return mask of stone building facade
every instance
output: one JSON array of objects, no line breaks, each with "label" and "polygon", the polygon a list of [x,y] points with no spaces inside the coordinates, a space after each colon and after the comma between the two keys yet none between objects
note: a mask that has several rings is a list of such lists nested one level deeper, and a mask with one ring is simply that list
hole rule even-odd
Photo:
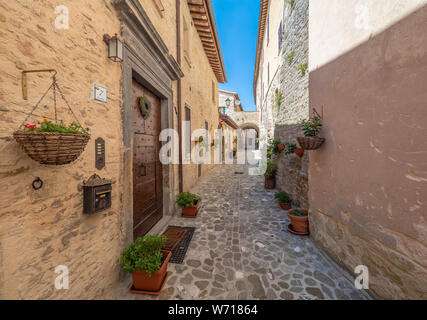
[{"label": "stone building facade", "polygon": [[[68,1],[65,8],[49,0],[40,2],[28,1],[2,2],[0,6],[0,33],[3,40],[0,46],[0,182],[0,299],[90,299],[111,297],[116,285],[124,275],[119,265],[120,254],[136,234],[161,231],[176,212],[175,195],[181,190],[187,190],[209,170],[209,166],[156,165],[155,172],[148,168],[155,164],[144,158],[145,154],[157,155],[159,145],[155,139],[144,140],[150,129],[174,128],[179,131],[179,119],[185,120],[185,107],[190,110],[192,129],[208,127],[211,132],[218,126],[218,82],[227,81],[210,1],[205,2],[166,0],[156,1],[120,0]],[[46,166],[34,162],[19,148],[12,135],[51,82],[48,72],[28,75],[28,100],[22,99],[21,76],[22,70],[56,68],[58,82],[80,122],[91,130],[91,139],[82,155],[72,164],[61,166]],[[112,205],[110,209],[91,215],[83,214],[82,183],[94,173],[112,180]],[[136,193],[135,178],[140,177],[138,164],[145,165],[155,178],[155,188],[156,210],[148,216],[137,216],[136,202],[142,195]],[[123,43],[123,63],[116,63],[108,59],[108,50],[102,35],[117,33]],[[207,53],[205,43],[201,41],[192,15],[195,11],[206,19],[204,23],[212,26],[213,33],[207,35],[217,54]],[[155,108],[156,122],[152,118],[145,121],[140,118],[134,98],[140,94],[150,97]],[[39,121],[44,117],[54,120],[53,99],[49,94],[29,121]],[[55,289],[55,268],[62,265],[69,269],[69,290]],[[98,136],[105,140],[105,167],[99,170],[95,168],[95,140]],[[107,87],[107,103],[94,101],[94,83]],[[68,122],[73,120],[61,101],[58,106],[58,118]],[[37,176],[43,180],[43,187],[37,191],[30,184]],[[144,228],[136,226],[136,217]]]},{"label": "stone building facade", "polygon": [[[308,72],[301,71],[308,62],[308,18],[309,0],[300,0],[295,2],[294,6],[284,1],[262,1],[258,42],[256,68],[254,84],[257,106],[260,112],[261,147],[267,143],[269,139],[279,138],[282,143],[297,143],[296,136],[301,136],[300,121],[309,117]],[[308,151],[304,155],[301,159],[296,154],[276,156],[274,160],[278,165],[276,176],[276,185],[279,190],[289,193],[292,197],[295,205],[308,208]]]},{"label": "stone building facade", "polygon": [[[240,101],[238,93],[224,90],[219,90],[219,105],[220,113],[226,114],[228,116],[242,129],[254,129],[258,134],[259,130],[259,111],[246,111],[242,105]],[[227,106],[227,99],[229,99],[231,105]]]},{"label": "stone building facade", "polygon": [[[326,2],[314,0],[310,2],[310,107],[323,106],[323,134],[327,141],[321,149],[311,152],[309,174],[310,229],[312,237],[337,260],[352,272],[360,265],[367,266],[369,273],[369,288],[379,297],[385,299],[427,299],[427,241],[426,204],[427,200],[426,127],[427,115],[426,111],[427,39],[425,35],[427,16],[427,0],[406,0],[351,1],[331,0]],[[329,18],[325,21],[331,12],[340,12]]]}]

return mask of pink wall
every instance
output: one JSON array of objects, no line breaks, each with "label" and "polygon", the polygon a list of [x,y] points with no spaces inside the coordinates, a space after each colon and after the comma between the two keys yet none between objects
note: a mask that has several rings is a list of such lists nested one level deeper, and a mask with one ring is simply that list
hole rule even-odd
[{"label": "pink wall", "polygon": [[370,273],[370,287],[380,298],[427,298],[427,75],[427,7],[423,7],[366,42],[316,70],[310,72],[310,107],[318,110],[324,105],[324,129],[322,134],[328,140],[320,150],[310,152],[309,184],[310,226],[312,237],[332,255],[352,271],[358,265],[368,265]]}]

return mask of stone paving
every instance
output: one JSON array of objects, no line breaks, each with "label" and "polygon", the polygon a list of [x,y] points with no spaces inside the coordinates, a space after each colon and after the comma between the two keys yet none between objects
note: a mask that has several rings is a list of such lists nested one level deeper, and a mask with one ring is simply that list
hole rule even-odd
[{"label": "stone paving", "polygon": [[[139,295],[127,293],[131,282],[122,283],[117,294],[117,299],[286,299],[366,299],[363,295],[322,255],[309,238],[292,235],[287,230],[289,219],[284,211],[277,205],[274,199],[275,190],[265,190],[263,184],[263,176],[249,176],[246,166],[229,165],[216,167],[191,191],[200,195],[203,203],[197,219],[185,219],[178,215],[171,220],[170,225],[197,227],[183,264],[168,264],[169,278],[160,296]],[[234,174],[240,170],[245,174]]]}]

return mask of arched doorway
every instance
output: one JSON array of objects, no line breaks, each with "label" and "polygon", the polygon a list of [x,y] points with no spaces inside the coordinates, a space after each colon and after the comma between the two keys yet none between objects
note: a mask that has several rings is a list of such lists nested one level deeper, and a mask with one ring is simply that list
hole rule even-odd
[{"label": "arched doorway", "polygon": [[[255,143],[255,149],[258,150],[259,148],[259,140],[258,142],[259,134],[259,129],[257,125],[252,123],[246,123],[240,126],[243,132],[244,141],[246,141],[250,144]],[[247,140],[247,132],[250,130],[254,130],[256,134],[255,136],[256,142],[250,141],[252,139],[250,138]],[[245,143],[245,149],[247,148]]]}]

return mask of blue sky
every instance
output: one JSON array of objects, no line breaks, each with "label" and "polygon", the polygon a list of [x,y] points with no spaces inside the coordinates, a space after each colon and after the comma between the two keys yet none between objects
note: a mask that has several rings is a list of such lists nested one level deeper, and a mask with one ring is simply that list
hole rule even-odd
[{"label": "blue sky", "polygon": [[253,96],[253,78],[255,63],[256,48],[259,10],[260,0],[212,0],[220,41],[228,82],[224,84],[219,84],[220,89],[234,91],[238,93],[245,111],[255,110],[255,104]]}]

